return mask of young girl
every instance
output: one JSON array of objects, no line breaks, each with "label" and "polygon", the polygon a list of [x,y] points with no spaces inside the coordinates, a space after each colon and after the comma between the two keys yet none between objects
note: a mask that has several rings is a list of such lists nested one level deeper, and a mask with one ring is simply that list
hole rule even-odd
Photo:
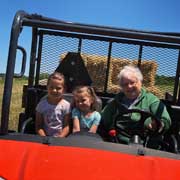
[{"label": "young girl", "polygon": [[41,136],[46,136],[63,137],[67,136],[69,132],[69,128],[70,108],[70,103],[64,99],[63,100],[63,95],[65,88],[65,80],[63,74],[57,73],[59,72],[55,72],[49,76],[47,83],[47,87],[48,95],[45,97],[41,99],[36,108],[36,132]]},{"label": "young girl", "polygon": [[101,116],[99,112],[95,110],[97,109],[97,103],[96,99],[97,99],[94,91],[91,87],[87,86],[77,86],[73,92],[73,98],[74,96],[73,103],[72,117],[73,121],[73,133],[76,132],[84,130],[86,131],[86,130],[92,133],[96,133],[97,129],[101,119]]}]

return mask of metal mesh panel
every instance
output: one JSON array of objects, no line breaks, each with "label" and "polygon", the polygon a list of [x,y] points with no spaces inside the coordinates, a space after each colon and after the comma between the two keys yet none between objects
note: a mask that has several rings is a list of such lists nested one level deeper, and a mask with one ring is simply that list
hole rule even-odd
[{"label": "metal mesh panel", "polygon": [[[131,64],[132,64],[134,59],[138,59],[139,46],[132,44],[114,43],[112,45],[111,60],[110,64],[109,73],[108,92],[112,93],[116,93],[119,92],[120,88],[119,89],[118,81],[117,77],[122,68],[126,65]],[[137,60],[136,63],[137,65]]]},{"label": "metal mesh panel", "polygon": [[155,74],[155,78],[154,89],[158,90],[158,94],[160,97],[164,97],[165,92],[173,93],[173,87],[174,87],[176,71],[175,70],[177,66],[177,63],[179,50],[173,49],[164,48],[150,47],[149,48],[148,46],[143,48],[143,52],[142,59],[145,59],[149,61],[153,60],[154,61],[157,63],[157,69]]},{"label": "metal mesh panel", "polygon": [[92,80],[92,85],[95,89],[97,91],[104,91],[106,79],[107,63],[108,52],[109,44],[108,42],[91,40],[85,40],[87,39],[83,40],[82,46],[81,53],[84,59],[87,66],[87,69]]},{"label": "metal mesh panel", "polygon": [[[155,94],[161,98],[164,98],[166,92],[173,93],[173,89],[175,80],[175,73],[177,73],[173,70],[176,69],[178,56],[178,50],[174,49],[162,48],[157,47],[143,46],[141,59],[140,60],[141,67],[140,67],[144,77],[144,81],[143,84],[147,89]],[[137,65],[137,61],[139,56],[139,46],[135,45],[119,44],[113,49],[113,56],[118,57],[119,62],[114,62],[114,64],[112,67],[112,73],[113,83],[114,85],[117,81],[118,69],[121,70],[123,66],[131,63]],[[118,87],[115,88],[118,89]]]},{"label": "metal mesh panel", "polygon": [[[178,56],[178,49],[173,49],[161,47],[158,44],[158,47],[148,46],[147,43],[143,46],[143,42],[136,44],[130,41],[127,43],[109,41],[106,39],[94,37],[88,38],[84,37],[78,38],[81,36],[75,37],[69,37],[49,35],[44,35],[42,49],[42,54],[40,70],[40,74],[50,74],[56,69],[59,64],[61,59],[63,59],[68,52],[76,52],[80,51],[86,67],[91,78],[93,83],[92,84],[97,92],[102,92],[117,93],[119,89],[117,78],[118,74],[124,65],[131,64],[136,65],[140,65],[144,78],[143,84],[147,89],[155,94],[161,98],[164,98],[166,92],[173,93],[173,88],[175,80],[175,73],[174,69],[176,69]],[[109,64],[109,69],[108,66],[108,55],[110,55]]]},{"label": "metal mesh panel", "polygon": [[70,51],[75,52],[77,51],[78,45],[78,39],[74,38],[61,37],[49,35],[45,35],[43,39],[42,53],[41,62],[40,74],[46,73],[49,74],[53,72],[59,64],[60,60],[60,56],[64,53],[66,53]]},{"label": "metal mesh panel", "polygon": [[139,46],[138,45],[130,44],[117,43],[113,43],[112,50],[112,54],[111,52],[112,57],[119,57],[123,59],[134,60],[134,59],[138,59]]}]

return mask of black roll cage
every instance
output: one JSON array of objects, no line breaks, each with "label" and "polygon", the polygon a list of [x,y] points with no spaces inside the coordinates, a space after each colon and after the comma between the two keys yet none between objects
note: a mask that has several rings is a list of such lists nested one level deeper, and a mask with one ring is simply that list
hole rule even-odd
[{"label": "black roll cage", "polygon": [[[152,44],[156,44],[158,42],[157,46],[159,44],[176,48],[180,49],[180,33],[162,32],[144,31],[128,29],[93,25],[67,22],[49,18],[36,14],[29,14],[21,10],[16,13],[13,21],[9,45],[9,50],[7,62],[7,66],[5,78],[4,90],[2,103],[1,122],[1,134],[8,134],[8,126],[10,106],[12,91],[13,77],[22,77],[25,71],[26,56],[26,52],[24,48],[18,45],[18,38],[24,26],[32,27],[32,38],[30,58],[30,67],[28,83],[29,87],[33,86],[33,76],[35,73],[35,69],[34,67],[36,59],[37,47],[37,41],[38,43],[37,35],[40,31],[39,30],[40,28],[43,32],[50,30],[57,30],[67,35],[73,33],[77,36],[87,36],[89,39],[92,36],[96,37],[101,37],[110,41],[113,39],[124,41],[124,42],[133,41],[140,44],[143,42],[144,43]],[[180,101],[179,79],[180,75],[180,55],[179,55],[177,64],[175,82],[173,96],[173,103],[177,105]],[[18,74],[14,73],[17,48],[21,51],[23,55],[21,72]],[[81,50],[79,45],[78,51]],[[141,48],[139,51],[141,52]],[[38,40],[41,41],[41,39]]]}]

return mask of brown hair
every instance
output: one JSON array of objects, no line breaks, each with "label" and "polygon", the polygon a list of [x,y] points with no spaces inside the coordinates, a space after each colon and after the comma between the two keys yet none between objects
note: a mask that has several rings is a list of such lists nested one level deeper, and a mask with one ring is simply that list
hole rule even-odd
[{"label": "brown hair", "polygon": [[91,96],[92,101],[91,110],[97,110],[97,105],[98,107],[97,100],[98,99],[94,90],[91,86],[83,86],[79,85],[81,86],[76,86],[73,91],[73,96],[72,107],[76,107],[75,97],[81,94],[82,94],[86,93],[90,98]]},{"label": "brown hair", "polygon": [[55,73],[50,74],[47,81],[47,85],[48,87],[49,83],[52,79],[54,79],[62,81],[62,83],[64,86],[65,88],[65,78],[63,74],[58,72],[53,72]]}]

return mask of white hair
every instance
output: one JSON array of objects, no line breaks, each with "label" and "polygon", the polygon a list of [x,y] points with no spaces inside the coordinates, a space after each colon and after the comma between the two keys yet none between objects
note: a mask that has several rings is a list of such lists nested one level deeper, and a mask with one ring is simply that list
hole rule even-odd
[{"label": "white hair", "polygon": [[118,77],[119,84],[121,85],[122,82],[122,78],[128,77],[129,75],[129,73],[133,73],[134,75],[137,79],[138,80],[141,82],[143,81],[143,76],[139,68],[131,65],[126,65],[128,66],[124,66],[122,70],[120,72],[117,77]]}]

